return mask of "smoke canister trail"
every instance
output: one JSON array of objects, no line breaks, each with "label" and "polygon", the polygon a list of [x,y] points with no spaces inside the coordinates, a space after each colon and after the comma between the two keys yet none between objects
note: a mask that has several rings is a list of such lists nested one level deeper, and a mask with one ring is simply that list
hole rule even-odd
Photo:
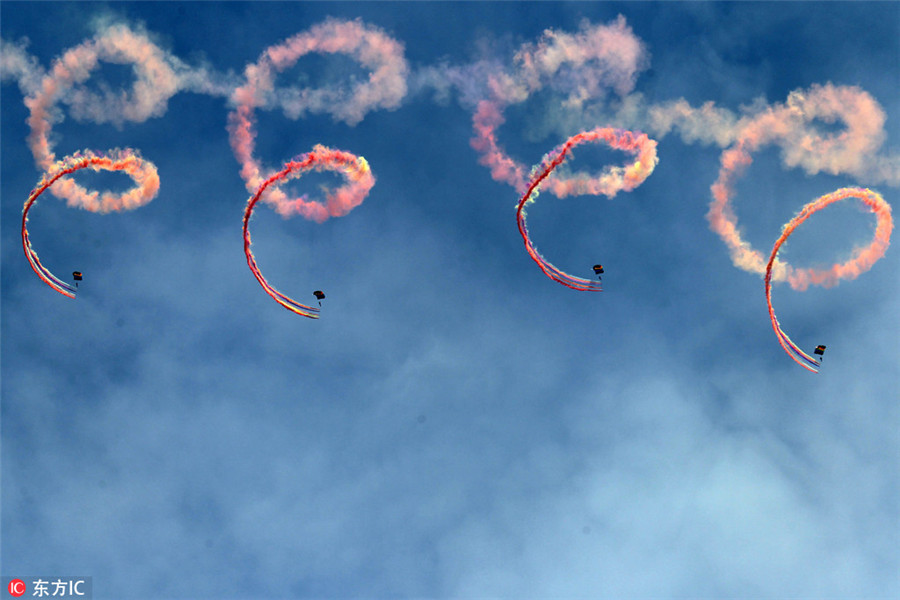
[{"label": "smoke canister trail", "polygon": [[283,215],[297,214],[312,215],[344,215],[362,202],[376,181],[365,158],[356,156],[350,153],[317,145],[312,151],[286,163],[283,169],[264,180],[248,202],[244,212],[242,228],[245,254],[250,270],[268,295],[285,308],[299,315],[311,318],[318,318],[319,309],[302,304],[283,294],[270,285],[262,274],[251,251],[251,239],[249,231],[249,221],[254,208],[268,188],[280,182],[299,177],[311,170],[341,172],[348,182],[327,195],[325,205],[304,198],[293,200],[283,199],[284,204],[276,207],[276,211]]},{"label": "smoke canister trail", "polygon": [[771,298],[771,284],[773,277],[773,268],[779,250],[796,228],[815,213],[831,204],[850,198],[857,198],[875,214],[877,221],[875,234],[871,243],[867,247],[854,250],[854,256],[848,261],[823,270],[807,269],[796,269],[786,265],[786,278],[794,289],[804,290],[811,284],[827,287],[835,284],[841,279],[854,279],[860,274],[870,269],[873,264],[883,256],[889,246],[893,225],[890,205],[877,193],[867,188],[842,188],[808,203],[784,228],[774,246],[765,268],[765,291],[768,310],[772,326],[782,347],[794,361],[810,371],[817,372],[820,362],[802,351],[782,329],[774,311]]},{"label": "smoke canister trail", "polygon": [[[124,25],[115,25],[93,38],[69,50],[54,62],[50,69],[40,80],[38,88],[24,100],[30,113],[27,121],[31,129],[28,142],[38,167],[43,171],[49,172],[56,169],[50,136],[52,122],[60,118],[56,105],[60,100],[68,103],[75,118],[101,123],[108,122],[120,124],[125,120],[139,122],[164,113],[168,99],[178,90],[179,82],[166,54],[142,34],[134,32]],[[101,60],[117,63],[133,63],[136,79],[132,93],[102,98],[87,90],[73,88],[88,79]],[[50,188],[51,193],[67,200],[70,206],[81,206],[90,210],[120,210],[135,200],[131,191],[119,199],[110,194],[103,194],[103,205],[109,208],[90,208],[97,200],[97,194],[64,177]],[[151,189],[145,187],[141,204],[153,198],[145,195]],[[159,187],[155,168],[153,195]]]},{"label": "smoke canister trail", "polygon": [[[405,95],[408,66],[403,55],[403,46],[377,28],[355,21],[328,20],[265,50],[257,62],[245,69],[246,83],[234,91],[231,99],[237,107],[227,116],[230,142],[248,191],[252,193],[274,172],[266,170],[253,155],[255,148],[255,110],[259,107],[280,106],[288,117],[295,119],[307,113],[330,113],[334,119],[354,125],[361,121],[366,113],[377,108],[397,108]],[[310,53],[346,54],[371,72],[369,79],[357,83],[349,90],[331,87],[316,89],[277,89],[274,84],[276,75],[296,64],[299,58]],[[283,216],[301,215],[305,218],[321,222],[332,216],[346,214],[329,212],[320,205],[305,202],[303,198],[289,199],[280,188],[272,187],[261,197]]]},{"label": "smoke canister trail", "polygon": [[[134,209],[151,201],[158,191],[159,179],[156,168],[151,162],[143,160],[133,149],[113,150],[107,155],[86,151],[68,156],[53,164],[29,196],[24,205],[21,228],[23,248],[30,265],[42,280],[59,293],[71,298],[75,298],[75,289],[55,276],[42,265],[31,244],[27,227],[29,212],[41,194],[48,189],[62,187],[63,192],[59,196],[69,198],[69,206],[77,206],[93,212],[102,213]],[[107,192],[101,196],[97,191],[84,194],[66,194],[66,190],[77,185],[70,179],[60,179],[83,168],[90,168],[95,171],[107,170],[124,172],[134,179],[137,186],[119,196]]]},{"label": "smoke canister trail", "polygon": [[[645,134],[606,127],[601,127],[593,130],[580,133],[572,137],[561,146],[546,155],[538,166],[534,168],[527,188],[517,206],[517,221],[519,230],[529,254],[547,276],[567,287],[581,291],[602,291],[599,282],[580,278],[568,274],[553,265],[538,252],[529,235],[526,222],[526,206],[535,201],[544,182],[560,198],[574,194],[605,195],[611,199],[621,190],[630,191],[640,185],[653,171],[658,161],[655,142]],[[607,167],[598,177],[578,176],[562,179],[547,179],[556,168],[563,163],[572,148],[586,142],[603,142],[615,149],[622,150],[637,157],[634,162],[626,166]]]},{"label": "smoke canister trail", "polygon": [[[523,44],[514,56],[515,68],[509,71],[498,68],[486,68],[486,75],[475,70],[474,80],[487,79],[476,84],[483,87],[481,100],[475,104],[471,145],[480,155],[479,163],[490,168],[492,179],[512,185],[518,193],[523,193],[529,185],[525,166],[506,154],[497,139],[497,130],[504,122],[504,111],[508,106],[524,102],[546,86],[565,96],[561,103],[569,109],[579,109],[586,104],[602,99],[611,88],[624,98],[633,88],[638,73],[649,64],[649,55],[644,45],[627,24],[622,15],[608,24],[593,25],[585,19],[576,34],[548,29],[536,43]],[[550,187],[552,193],[556,194],[563,188]],[[471,85],[463,81],[463,88]]]},{"label": "smoke canister trail", "polygon": [[[762,274],[766,269],[765,256],[742,238],[736,215],[731,205],[736,182],[753,160],[752,154],[765,145],[775,143],[781,147],[785,167],[801,167],[810,175],[823,172],[835,175],[848,174],[867,178],[884,170],[884,160],[876,155],[883,141],[885,114],[877,102],[861,88],[826,84],[791,92],[786,103],[773,105],[743,124],[736,136],[736,143],[722,153],[718,179],[712,186],[712,199],[707,216],[711,229],[719,235],[728,248],[734,265],[749,272]],[[824,136],[811,124],[816,118],[826,122],[843,121],[847,128]],[[789,265],[777,258],[773,266],[773,281],[788,280]],[[804,278],[795,277],[790,283],[796,289],[805,289]],[[875,180],[885,180],[880,175]]]}]

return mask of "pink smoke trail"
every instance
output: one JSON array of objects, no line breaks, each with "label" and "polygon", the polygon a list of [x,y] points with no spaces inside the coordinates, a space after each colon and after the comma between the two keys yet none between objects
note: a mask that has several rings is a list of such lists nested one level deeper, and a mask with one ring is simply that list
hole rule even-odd
[{"label": "pink smoke trail", "polygon": [[[254,208],[269,186],[281,181],[299,177],[311,170],[323,171],[328,170],[342,173],[349,182],[327,196],[327,207],[323,207],[324,214],[336,213],[360,204],[376,182],[365,158],[356,156],[351,153],[316,145],[313,151],[286,163],[283,169],[263,181],[253,196],[249,200],[244,213],[242,226],[245,252],[249,268],[265,291],[277,302],[287,309],[299,315],[311,318],[318,318],[319,309],[305,305],[281,293],[270,285],[262,275],[251,251],[251,240],[249,230],[249,221]],[[303,202],[296,212],[305,215],[304,210],[313,203]],[[310,215],[320,214],[310,210]]]},{"label": "pink smoke trail", "polygon": [[[68,156],[51,166],[38,184],[33,190],[24,204],[21,229],[23,248],[30,265],[40,278],[52,288],[67,297],[75,298],[75,289],[55,276],[41,264],[37,254],[32,247],[27,229],[28,213],[43,192],[55,185],[66,185],[71,180],[60,180],[65,176],[81,169],[88,168],[95,170],[121,171],[129,175],[138,183],[138,187],[121,196],[105,195],[98,201],[98,192],[93,192],[85,198],[81,198],[81,207],[94,212],[104,212],[133,209],[150,201],[158,189],[159,181],[155,166],[151,163],[140,158],[136,152],[129,149],[112,151],[108,156],[86,151]],[[64,194],[67,188],[63,187]]]},{"label": "pink smoke trail", "polygon": [[[267,49],[256,63],[246,68],[246,84],[236,89],[232,96],[237,108],[227,117],[230,141],[248,191],[255,191],[271,173],[263,174],[264,169],[253,156],[256,133],[254,129],[256,107],[279,103],[288,116],[295,119],[307,111],[315,113],[327,112],[351,125],[360,122],[367,112],[379,107],[396,108],[406,93],[407,64],[404,58],[402,45],[376,28],[354,21],[345,22],[329,19],[323,23]],[[346,92],[334,89],[275,91],[274,76],[295,64],[300,57],[313,52],[347,54],[372,72],[367,81],[355,84],[348,99]],[[263,196],[263,200],[274,206],[276,211],[284,217],[300,214],[306,218],[321,222],[332,216],[342,216],[355,206],[332,206],[326,212],[320,204],[306,202],[304,198],[290,199],[279,189],[272,188]]]},{"label": "pink smoke trail", "polygon": [[[722,153],[718,180],[711,187],[713,198],[707,216],[711,228],[727,244],[734,265],[746,271],[763,274],[766,265],[763,255],[742,238],[731,203],[735,183],[752,161],[752,153],[766,144],[774,142],[781,146],[784,163],[789,167],[802,167],[809,175],[822,171],[832,174],[846,173],[860,175],[871,171],[870,164],[883,141],[885,114],[878,104],[867,92],[855,87],[825,86],[813,85],[808,91],[792,91],[785,105],[774,105],[745,124],[736,137],[736,144]],[[830,123],[841,119],[848,127],[838,134],[822,137],[808,123],[817,118]],[[827,286],[834,285],[837,279],[810,270],[806,278],[796,277],[790,281],[794,289],[805,289],[809,282],[818,281]],[[777,259],[772,267],[775,282],[788,279],[789,265]],[[851,269],[842,272],[840,277],[849,276]]]},{"label": "pink smoke trail", "polygon": [[[648,54],[621,15],[608,25],[592,25],[585,20],[581,25],[581,30],[576,34],[547,30],[537,44],[525,44],[516,54],[516,70],[511,74],[501,72],[488,74],[487,90],[489,97],[477,103],[473,121],[474,137],[471,141],[472,147],[481,154],[479,163],[490,168],[492,177],[497,181],[511,184],[518,193],[523,193],[528,186],[525,166],[507,155],[497,140],[497,130],[504,121],[503,112],[507,106],[523,102],[547,84],[568,95],[563,104],[572,107],[582,106],[585,101],[600,97],[612,86],[622,97],[633,89],[637,73],[645,67],[648,61]],[[564,187],[550,189],[554,194]]]},{"label": "pink smoke trail", "polygon": [[[167,60],[167,56],[144,35],[136,33],[123,25],[114,25],[96,37],[68,51],[55,61],[50,69],[40,80],[38,88],[24,99],[30,113],[27,121],[31,129],[28,141],[37,165],[43,171],[51,170],[56,160],[49,137],[52,122],[60,118],[56,105],[59,100],[67,102],[74,117],[78,119],[89,119],[97,123],[108,122],[119,124],[125,120],[142,121],[152,116],[159,116],[165,111],[167,100],[178,90],[178,78]],[[140,192],[131,191],[119,198],[105,193],[101,206],[92,208],[96,204],[97,192],[90,192],[69,178],[63,178],[50,188],[51,193],[67,200],[68,204],[102,212],[132,207],[149,201],[157,193],[159,181],[153,168],[154,177],[135,178],[146,185]],[[102,99],[90,92],[72,87],[85,82],[101,60],[116,63],[133,63],[137,79],[131,94]]]},{"label": "pink smoke trail", "polygon": [[16,82],[24,95],[28,95],[36,90],[45,74],[37,59],[26,51],[27,41],[16,44],[0,39],[0,82],[11,80]]},{"label": "pink smoke trail", "polygon": [[795,362],[812,372],[818,372],[819,361],[802,351],[782,329],[775,315],[771,299],[771,283],[774,265],[778,251],[795,229],[813,214],[831,204],[850,198],[856,198],[871,209],[877,219],[876,231],[872,242],[868,247],[856,250],[854,258],[843,265],[834,265],[828,271],[820,272],[812,269],[800,270],[788,269],[788,280],[794,289],[806,289],[810,283],[827,286],[833,285],[842,278],[853,279],[868,269],[883,256],[889,246],[893,225],[890,205],[877,193],[867,188],[842,188],[807,204],[791,221],[784,226],[781,236],[776,241],[767,263],[765,271],[765,290],[768,309],[773,328],[782,347]]},{"label": "pink smoke trail", "polygon": [[[599,281],[587,280],[567,274],[550,263],[535,248],[528,233],[525,207],[537,198],[541,185],[545,183],[560,198],[573,194],[603,194],[612,199],[620,190],[630,191],[640,185],[653,171],[658,161],[656,150],[657,143],[645,134],[617,129],[603,127],[574,135],[561,146],[546,155],[534,169],[526,191],[517,206],[517,221],[519,230],[529,254],[547,276],[567,287],[581,291],[603,291]],[[608,168],[597,178],[547,179],[554,170],[565,161],[568,152],[574,147],[585,142],[604,142],[614,149],[622,150],[637,157],[629,166]]]}]

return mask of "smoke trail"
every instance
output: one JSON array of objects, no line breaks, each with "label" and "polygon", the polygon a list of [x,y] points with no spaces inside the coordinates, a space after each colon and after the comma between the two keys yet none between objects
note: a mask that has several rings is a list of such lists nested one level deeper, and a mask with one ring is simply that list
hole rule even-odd
[{"label": "smoke trail", "polygon": [[[280,181],[299,177],[313,169],[319,171],[329,170],[343,173],[349,182],[327,196],[327,205],[323,207],[316,203],[299,200],[288,201],[278,212],[283,215],[298,214],[316,220],[323,220],[329,215],[345,214],[361,203],[375,183],[374,177],[365,158],[356,156],[351,153],[316,145],[313,151],[286,163],[283,169],[264,180],[254,194],[249,200],[244,213],[242,226],[245,252],[249,268],[265,291],[282,306],[299,315],[311,318],[318,318],[318,308],[308,306],[294,300],[273,288],[261,274],[251,250],[251,240],[249,230],[249,220],[256,204],[270,186]],[[327,215],[320,219],[318,215]]]},{"label": "smoke trail", "polygon": [[835,284],[841,279],[854,279],[861,273],[866,271],[883,256],[889,245],[893,226],[890,206],[877,192],[864,188],[842,188],[807,204],[791,221],[784,226],[781,236],[776,241],[765,268],[765,290],[768,309],[773,328],[782,347],[794,361],[812,372],[817,372],[820,362],[802,351],[788,336],[782,329],[775,315],[771,299],[771,283],[773,276],[773,269],[778,251],[795,229],[813,214],[831,204],[850,198],[856,198],[871,209],[878,219],[874,238],[868,247],[856,250],[853,259],[841,265],[834,265],[828,271],[802,270],[795,270],[788,267],[788,280],[794,289],[805,290],[810,283],[827,287]]},{"label": "smoke trail", "polygon": [[[648,65],[648,53],[621,15],[608,25],[592,25],[586,21],[582,22],[580,32],[576,34],[547,30],[537,44],[524,44],[515,55],[515,70],[511,73],[500,71],[486,71],[485,93],[488,97],[477,102],[473,120],[474,137],[471,141],[472,147],[481,154],[479,163],[491,169],[491,175],[496,181],[509,183],[521,194],[527,189],[526,167],[507,155],[497,141],[497,130],[504,121],[503,112],[507,106],[523,102],[546,85],[566,95],[563,106],[581,109],[586,101],[603,97],[610,87],[623,97],[633,89],[637,73]],[[556,188],[550,188],[555,195]]]},{"label": "smoke trail", "polygon": [[[178,89],[178,79],[164,52],[151,42],[147,36],[134,32],[125,25],[114,25],[101,34],[69,50],[55,61],[35,92],[24,100],[31,113],[28,122],[32,130],[29,141],[39,167],[45,171],[54,160],[47,137],[52,122],[61,119],[55,105],[60,100],[69,105],[72,116],[79,120],[90,120],[97,123],[110,122],[119,126],[125,121],[141,122],[152,116],[160,116],[165,112],[168,100]],[[131,93],[101,97],[84,88],[73,88],[88,79],[100,61],[122,64],[133,64],[136,80]]]},{"label": "smoke trail", "polygon": [[750,116],[739,117],[727,109],[717,107],[710,101],[705,103],[698,108],[693,108],[684,98],[646,107],[641,104],[631,109],[633,113],[639,113],[647,122],[647,129],[659,137],[665,136],[673,129],[678,130],[683,141],[691,143],[715,144],[723,148],[735,142],[738,133],[746,126]]},{"label": "smoke trail", "polygon": [[[657,164],[656,143],[645,134],[610,128],[598,128],[591,131],[583,132],[572,137],[561,146],[546,155],[540,164],[534,168],[526,191],[517,206],[517,219],[519,231],[529,254],[547,276],[567,287],[581,291],[602,291],[599,282],[579,278],[565,273],[546,260],[537,250],[530,239],[526,223],[526,205],[535,201],[544,182],[560,198],[573,194],[603,194],[612,199],[620,190],[630,191],[640,185],[652,172]],[[583,175],[568,179],[547,179],[554,170],[565,161],[568,153],[572,148],[583,143],[601,141],[614,148],[636,156],[636,161],[625,167],[609,167],[596,179]]]},{"label": "smoke trail", "polygon": [[[24,102],[30,113],[27,122],[31,129],[28,142],[38,168],[45,172],[57,161],[50,139],[51,125],[64,117],[57,103],[68,104],[70,114],[75,120],[112,124],[119,127],[126,121],[141,122],[166,113],[168,100],[179,90],[190,90],[213,95],[224,95],[235,87],[229,84],[229,76],[214,75],[204,67],[192,68],[155,45],[144,32],[134,31],[125,24],[113,24],[87,41],[67,51],[54,61],[49,71],[44,72],[36,60],[26,54],[23,47],[3,42],[3,79],[17,79],[26,96]],[[131,92],[96,94],[82,85],[98,67],[101,61],[117,64],[132,64],[135,80]],[[55,195],[67,199],[70,205],[88,205],[97,192],[92,192],[64,177],[49,190]]]},{"label": "smoke trail", "polygon": [[[884,140],[883,126],[885,119],[884,111],[870,95],[856,87],[838,87],[829,84],[822,86],[815,85],[807,91],[795,91],[790,94],[786,104],[771,107],[748,122],[738,134],[736,144],[722,153],[718,180],[711,186],[713,198],[707,217],[711,227],[727,245],[735,266],[748,271],[762,274],[766,268],[763,255],[741,237],[735,214],[730,205],[736,181],[752,161],[751,153],[768,143],[774,142],[780,144],[785,167],[802,167],[809,175],[824,171],[831,174],[847,173],[860,176],[872,173],[873,165],[880,170],[885,164],[872,159]],[[840,134],[823,137],[807,125],[816,117],[830,123],[840,118],[847,126]],[[777,259],[774,264],[774,279],[781,282],[787,277],[788,265]],[[796,278],[790,282],[797,289],[805,289],[801,279]]]},{"label": "smoke trail", "polygon": [[[755,143],[779,142],[786,167],[802,167],[809,173],[846,173],[871,182],[900,185],[900,155],[877,154],[885,138],[883,109],[866,91],[854,86],[817,85],[792,92],[785,103],[769,106],[761,97],[736,113],[708,101],[695,108],[682,98],[651,104],[640,93],[632,91],[639,72],[649,66],[649,54],[621,17],[608,25],[593,26],[585,22],[577,34],[559,33],[548,30],[537,44],[526,44],[516,53],[514,68],[505,68],[496,60],[482,60],[468,66],[431,68],[415,75],[417,85],[433,87],[443,97],[449,84],[459,89],[464,103],[474,107],[472,147],[480,153],[479,163],[490,168],[493,179],[512,185],[521,194],[527,185],[527,167],[509,156],[500,145],[496,133],[505,120],[504,111],[508,106],[528,100],[534,93],[548,86],[565,97],[542,115],[540,123],[529,126],[532,131],[554,131],[563,135],[602,123],[614,123],[623,128],[640,128],[658,139],[674,131],[687,143],[714,144],[724,148],[742,140],[748,131],[761,136]],[[839,119],[847,125],[847,130],[835,136],[822,136],[811,124],[816,118],[830,124]],[[761,273],[765,259],[760,254],[755,261],[755,271]],[[606,89],[613,88],[619,96],[607,99]]]},{"label": "smoke trail", "polygon": [[112,211],[128,210],[136,208],[152,200],[159,186],[159,180],[155,166],[151,163],[140,158],[135,151],[128,149],[113,151],[107,156],[88,151],[68,156],[51,166],[38,184],[33,190],[24,204],[21,229],[23,248],[30,265],[40,278],[52,288],[62,294],[71,298],[75,298],[75,289],[55,276],[41,264],[37,254],[32,247],[27,229],[28,213],[40,195],[49,188],[57,187],[63,196],[68,197],[68,186],[73,185],[71,180],[61,178],[78,170],[88,168],[98,171],[104,170],[124,172],[133,178],[138,186],[120,196],[106,194],[98,200],[98,193],[94,192],[84,197],[79,197],[80,206],[89,211],[104,213]]},{"label": "smoke trail", "polygon": [[23,42],[18,45],[0,39],[0,81],[15,81],[24,95],[30,94],[37,90],[44,75],[44,71],[35,57],[28,54],[26,50],[27,42]]},{"label": "smoke trail", "polygon": [[[48,73],[41,80],[38,89],[24,99],[30,113],[27,121],[31,129],[28,141],[37,165],[41,170],[50,171],[56,159],[49,138],[52,122],[62,120],[55,103],[61,100],[69,104],[71,113],[75,119],[88,119],[98,123],[109,122],[120,124],[125,120],[142,121],[152,116],[159,116],[165,111],[167,99],[177,91],[177,79],[164,54],[146,36],[134,33],[124,25],[111,26],[104,33],[68,51],[55,61]],[[67,200],[69,205],[103,212],[122,209],[147,202],[157,193],[159,181],[154,167],[152,178],[147,174],[137,178],[141,191],[133,190],[119,197],[104,193],[101,204],[97,204],[98,192],[91,192],[68,178],[63,178],[50,188],[51,193]],[[101,60],[117,63],[133,63],[137,78],[131,95],[100,97],[84,89],[72,89],[75,85],[85,82]]]},{"label": "smoke trail", "polygon": [[[803,167],[810,173],[839,171],[869,182],[900,185],[900,155],[883,151],[885,114],[878,102],[866,92],[856,87],[825,85],[791,91],[785,103],[773,105],[758,97],[735,112],[709,101],[694,107],[682,98],[652,104],[640,92],[584,105],[583,110],[567,110],[557,105],[542,112],[537,120],[529,124],[529,131],[563,134],[591,127],[594,123],[615,123],[618,127],[643,130],[658,140],[670,135],[677,135],[686,144],[714,145],[724,149],[741,140],[744,132],[771,112],[782,121],[772,139],[783,147],[782,160],[787,167]],[[816,118],[829,125],[840,120],[847,129],[836,136],[823,136],[816,126]]]},{"label": "smoke trail", "polygon": [[[231,98],[238,107],[228,116],[228,129],[234,154],[241,166],[241,175],[251,193],[259,187],[267,176],[253,155],[255,143],[254,112],[256,107],[280,106],[289,118],[295,119],[307,112],[332,114],[333,118],[354,125],[363,119],[366,113],[377,108],[396,108],[406,93],[407,64],[404,58],[402,45],[378,29],[356,21],[341,21],[330,19],[323,23],[267,49],[256,63],[245,68],[246,84],[235,90]],[[274,79],[276,74],[294,65],[301,56],[314,52],[347,54],[364,67],[372,71],[367,81],[356,83],[350,93],[337,88],[324,88],[316,90],[275,90]],[[272,204],[281,215],[286,217],[297,213],[320,222],[331,216],[341,216],[351,209],[329,212],[316,209],[301,199],[288,200],[281,190],[272,189],[263,196],[264,201]]]}]

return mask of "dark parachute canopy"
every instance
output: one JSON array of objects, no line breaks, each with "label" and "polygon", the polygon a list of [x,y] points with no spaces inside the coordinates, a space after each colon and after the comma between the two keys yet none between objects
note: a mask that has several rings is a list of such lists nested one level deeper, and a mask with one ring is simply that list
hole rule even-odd
[{"label": "dark parachute canopy", "polygon": [[823,356],[825,351],[826,347],[825,345],[818,345],[814,351],[814,354],[818,355]]}]

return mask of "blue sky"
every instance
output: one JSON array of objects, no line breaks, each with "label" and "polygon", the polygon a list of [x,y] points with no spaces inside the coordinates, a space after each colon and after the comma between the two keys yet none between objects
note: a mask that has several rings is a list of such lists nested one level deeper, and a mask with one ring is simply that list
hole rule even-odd
[{"label": "blue sky", "polygon": [[[258,110],[257,157],[272,167],[321,143],[366,157],[378,181],[363,204],[346,216],[320,224],[257,207],[251,227],[259,267],[277,289],[304,301],[318,288],[328,294],[318,322],[290,314],[265,294],[246,267],[239,225],[248,196],[224,126],[232,106],[225,96],[183,91],[172,96],[161,116],[119,127],[66,117],[52,127],[56,153],[130,146],[158,166],[162,188],[152,203],[133,211],[99,216],[43,195],[29,218],[30,237],[44,264],[58,276],[81,270],[86,276],[74,302],[46,287],[29,267],[19,237],[22,204],[41,175],[26,144],[28,111],[15,78],[3,80],[0,147],[2,360],[0,569],[4,575],[90,574],[95,598],[335,598],[358,597],[512,598],[781,597],[900,597],[900,365],[897,249],[856,280],[801,292],[776,284],[773,298],[782,326],[800,346],[829,345],[820,374],[806,373],[783,352],[770,325],[761,276],[737,269],[705,219],[723,148],[648,131],[658,142],[659,165],[641,187],[614,197],[540,198],[529,211],[529,228],[540,252],[562,269],[586,278],[597,261],[605,265],[603,294],[577,293],[548,280],[526,253],[515,224],[516,190],[493,180],[470,145],[473,106],[453,86],[438,91],[423,74],[487,61],[508,66],[520,45],[537,41],[545,29],[575,33],[584,19],[597,26],[623,16],[650,56],[631,93],[649,106],[682,99],[734,112],[786,101],[789,92],[815,85],[857,86],[875,98],[887,116],[880,156],[897,156],[900,145],[900,3],[32,3],[2,2],[0,35],[46,67],[111,21],[144,28],[156,45],[192,67],[204,66],[222,82],[236,82],[265,49],[330,18],[364,21],[404,44],[410,91],[394,110],[374,110],[354,127],[319,114],[291,120],[278,110]],[[777,146],[766,146],[737,184],[734,206],[747,241],[765,253],[800,206],[841,186],[873,186],[894,206],[897,185],[785,167]],[[786,256],[797,265],[831,264],[871,237],[875,219],[849,202],[818,213],[792,237]],[[549,88],[509,110],[497,136],[508,153],[528,166],[574,133],[548,117],[562,99]],[[324,84],[367,74],[347,57],[307,56],[275,85]],[[133,81],[129,66],[103,64],[85,85],[101,93]],[[574,160],[586,169],[623,159],[621,153],[585,147]],[[81,181],[122,191],[132,184],[122,175],[80,173]],[[622,123],[593,121],[603,108],[568,117],[585,128]],[[290,184],[298,192],[337,180],[322,174]]]}]

